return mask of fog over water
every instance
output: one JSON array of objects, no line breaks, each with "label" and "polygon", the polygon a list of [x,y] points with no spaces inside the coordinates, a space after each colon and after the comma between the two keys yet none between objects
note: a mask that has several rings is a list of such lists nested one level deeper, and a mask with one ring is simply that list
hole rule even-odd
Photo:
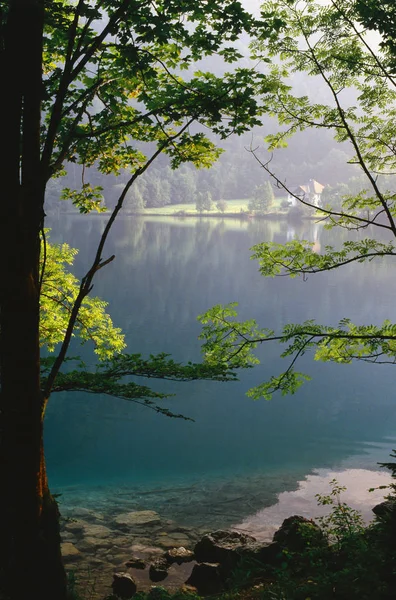
[{"label": "fog over water", "polygon": [[[240,382],[223,384],[211,382],[182,383],[154,382],[153,388],[178,393],[168,404],[171,409],[196,419],[194,423],[167,418],[133,404],[107,397],[82,394],[56,394],[50,401],[46,423],[46,447],[50,483],[55,491],[99,486],[125,485],[148,489],[163,486],[205,486],[215,504],[218,481],[233,486],[233,493],[255,491],[253,507],[236,505],[233,523],[240,523],[248,515],[274,503],[277,494],[294,488],[317,469],[334,471],[347,468],[376,470],[378,461],[386,461],[392,447],[396,447],[396,403],[393,390],[396,367],[361,364],[341,365],[315,363],[310,355],[303,358],[299,367],[314,378],[293,396],[255,402],[245,396],[246,389],[287,366],[279,345],[271,344],[260,349],[262,366],[240,373]],[[177,360],[200,360],[199,327],[195,317],[214,304],[239,301],[241,318],[256,318],[259,324],[278,330],[286,323],[312,319],[332,325],[344,316],[365,324],[395,318],[396,266],[390,261],[372,262],[302,279],[266,279],[259,275],[256,262],[250,260],[249,248],[259,241],[285,241],[295,236],[316,241],[316,249],[330,243],[341,244],[340,233],[327,231],[309,220],[293,226],[285,220],[182,219],[126,217],[116,223],[106,249],[106,257],[114,253],[117,259],[98,274],[93,292],[107,300],[114,322],[125,331],[129,352],[154,353],[166,351]],[[50,241],[66,241],[80,250],[75,267],[79,276],[87,267],[107,217],[65,217],[61,225],[54,223]],[[93,359],[87,350],[76,345],[70,354],[82,353],[88,361]]]}]

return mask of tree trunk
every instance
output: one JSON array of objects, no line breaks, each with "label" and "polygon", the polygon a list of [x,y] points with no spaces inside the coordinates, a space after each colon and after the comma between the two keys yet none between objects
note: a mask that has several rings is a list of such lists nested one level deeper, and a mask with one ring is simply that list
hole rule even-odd
[{"label": "tree trunk", "polygon": [[42,54],[43,0],[14,0],[9,3],[9,11],[2,26],[0,45],[0,73],[2,84],[0,103],[2,161],[0,165],[1,197],[0,202],[0,362],[1,383],[0,404],[0,474],[2,485],[0,500],[0,591],[13,600],[25,600],[30,597],[46,600],[62,600],[66,597],[64,569],[61,562],[58,512],[56,504],[49,494],[45,469],[43,443],[43,401],[40,386],[39,319],[39,274],[40,230],[43,225],[44,181],[40,168],[40,115],[42,77],[41,68]]}]

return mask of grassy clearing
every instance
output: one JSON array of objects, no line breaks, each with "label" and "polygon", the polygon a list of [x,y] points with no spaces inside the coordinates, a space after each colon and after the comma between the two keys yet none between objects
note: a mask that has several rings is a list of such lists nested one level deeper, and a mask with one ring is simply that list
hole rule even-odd
[{"label": "grassy clearing", "polygon": [[[189,215],[195,215],[199,214],[195,207],[195,203],[185,203],[181,204],[177,204],[154,208],[148,208],[144,209],[143,214],[150,215],[170,215],[174,216],[177,213],[182,211]],[[227,207],[225,213],[238,213],[242,210],[247,211],[249,199],[238,199],[236,200],[231,200],[227,201]],[[213,210],[208,212],[211,214],[219,212],[216,207],[216,203],[213,203]],[[205,210],[203,214],[209,214]]]},{"label": "grassy clearing", "polygon": [[[195,216],[200,214],[195,207],[195,203],[184,203],[182,204],[177,204],[158,207],[147,208],[142,211],[142,214],[146,215],[177,216],[178,213],[185,213],[185,216]],[[226,209],[224,212],[225,215],[230,214],[238,214],[242,211],[248,211],[248,207],[249,199],[235,199],[226,201],[227,205]],[[205,215],[223,215],[216,207],[216,203],[214,202],[212,211],[205,211],[201,214]],[[277,210],[278,209],[283,198],[275,198],[273,209]]]}]

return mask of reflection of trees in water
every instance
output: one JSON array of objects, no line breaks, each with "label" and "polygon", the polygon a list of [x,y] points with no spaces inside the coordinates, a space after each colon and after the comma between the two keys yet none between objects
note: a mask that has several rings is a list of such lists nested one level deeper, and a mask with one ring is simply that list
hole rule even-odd
[{"label": "reflection of trees in water", "polygon": [[[353,318],[355,322],[377,322],[394,317],[393,286],[389,284],[389,270],[392,266],[392,260],[378,259],[363,265],[356,264],[333,272],[309,275],[308,280],[283,278],[267,279],[259,275],[257,262],[249,260],[252,246],[259,241],[272,241],[282,243],[295,238],[312,240],[323,248],[329,244],[339,246],[349,235],[352,239],[368,236],[370,232],[362,231],[350,233],[344,230],[325,230],[321,224],[310,220],[295,222],[261,219],[243,221],[211,218],[181,220],[169,218],[160,220],[128,217],[118,222],[107,247],[107,255],[116,254],[116,261],[101,271],[96,283],[94,293],[111,302],[110,311],[117,325],[122,325],[128,335],[136,339],[135,328],[149,327],[153,321],[161,333],[155,335],[164,341],[163,349],[167,349],[178,331],[182,331],[180,345],[189,344],[188,331],[192,330],[194,341],[199,332],[195,317],[214,304],[238,301],[242,318],[255,318],[261,325],[277,329],[286,323],[310,319],[336,324],[343,316]],[[64,220],[64,239],[81,250],[76,260],[77,272],[81,273],[106,222],[106,217],[89,217],[78,220],[72,217]],[[376,299],[376,290],[385,280],[380,307]],[[154,341],[154,337],[147,342],[147,347]],[[136,341],[134,348],[140,350]]]},{"label": "reflection of trees in water", "polygon": [[[53,447],[71,448],[70,464],[84,476],[91,469],[98,474],[159,472],[203,472],[207,470],[280,469],[287,465],[312,467],[331,464],[366,450],[365,441],[380,441],[391,432],[395,419],[394,403],[389,394],[389,370],[382,368],[362,369],[358,366],[314,364],[310,361],[300,369],[313,375],[313,381],[294,397],[275,398],[269,403],[254,403],[244,397],[244,392],[261,378],[262,373],[252,369],[240,374],[243,382],[230,385],[200,383],[165,388],[179,393],[170,407],[197,418],[194,424],[176,422],[146,413],[126,403],[106,399],[69,397],[53,405],[48,441],[55,462],[52,468],[66,469],[63,450],[55,451]],[[392,316],[396,280],[391,277],[393,266],[389,260],[334,271],[330,278],[325,274],[309,275],[308,280],[283,278],[266,279],[259,275],[257,262],[249,260],[251,247],[258,242],[288,235],[288,222],[264,220],[237,222],[212,218],[179,222],[175,219],[158,220],[129,217],[119,222],[107,248],[108,255],[116,253],[116,260],[100,272],[93,292],[110,302],[110,311],[116,324],[124,328],[130,351],[146,353],[164,351],[172,353],[176,360],[199,360],[198,324],[195,316],[215,304],[239,300],[242,318],[256,318],[260,325],[278,329],[285,323],[315,318],[320,322],[337,322],[341,316],[349,316],[356,321],[367,322]],[[91,248],[105,222],[105,217],[88,217],[84,227],[74,228],[72,220],[65,220],[65,237],[72,246]],[[296,236],[310,239],[316,232],[322,246],[335,240],[334,234],[311,221],[295,225]],[[279,357],[280,346],[264,347],[262,369],[269,374],[279,371],[285,364]],[[386,275],[387,291],[381,291],[381,314],[377,313],[376,290]],[[69,421],[78,423],[77,428],[67,427]],[[375,388],[375,403],[369,390]],[[149,450],[142,456],[141,447]],[[160,439],[161,451],[156,453]]]}]

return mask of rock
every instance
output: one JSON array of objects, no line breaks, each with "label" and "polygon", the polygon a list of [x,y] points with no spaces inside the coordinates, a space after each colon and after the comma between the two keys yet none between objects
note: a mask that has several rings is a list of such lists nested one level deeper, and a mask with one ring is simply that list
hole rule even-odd
[{"label": "rock", "polygon": [[[319,544],[324,543],[324,537],[322,532],[318,525],[312,520],[306,519],[305,517],[294,515],[284,520],[280,528],[275,533],[272,541],[279,545],[280,549],[285,548],[295,552],[299,552],[305,549],[309,543]],[[308,540],[307,538],[307,533],[308,529],[310,533]],[[305,531],[301,531],[303,526]]]},{"label": "rock", "polygon": [[138,551],[137,549],[138,547],[145,548],[153,545],[153,539],[148,537],[147,538],[143,537],[130,536],[130,549],[134,552]]},{"label": "rock", "polygon": [[274,565],[277,561],[278,558],[281,553],[281,549],[278,543],[274,542],[270,543],[263,542],[265,543],[253,543],[241,548],[239,554],[241,557],[251,559],[260,562],[265,565]]},{"label": "rock", "polygon": [[113,545],[119,548],[130,548],[131,541],[130,536],[112,536],[111,540]]},{"label": "rock", "polygon": [[166,534],[154,539],[154,542],[159,546],[166,549],[171,549],[176,547],[185,546],[190,544],[190,540],[185,536],[173,536],[173,534],[169,535]]},{"label": "rock", "polygon": [[68,542],[75,543],[76,539],[77,539],[75,535],[71,532],[69,532],[65,531],[61,533],[61,538],[62,542]]},{"label": "rock", "polygon": [[85,557],[85,559],[89,565],[88,569],[89,568],[93,567],[96,569],[102,569],[106,567],[107,567],[107,561],[105,561],[98,557],[94,556],[89,556]]},{"label": "rock", "polygon": [[83,517],[88,516],[92,514],[92,512],[91,510],[84,507],[73,507],[72,512],[74,516],[78,516]]},{"label": "rock", "polygon": [[165,553],[165,557],[168,563],[172,564],[173,563],[181,564],[183,563],[192,561],[194,558],[194,553],[182,546],[178,548],[173,548],[169,550]]},{"label": "rock", "polygon": [[115,521],[118,525],[130,527],[132,528],[136,526],[147,525],[155,525],[160,523],[160,518],[158,514],[154,511],[148,510],[143,511],[134,511],[127,513],[123,513],[119,515],[115,518]]},{"label": "rock", "polygon": [[163,555],[163,550],[160,548],[150,545],[150,541],[148,544],[139,543],[135,543],[131,546],[130,550],[133,552],[141,553],[149,557],[161,555]]},{"label": "rock", "polygon": [[223,569],[228,572],[234,569],[238,563],[244,551],[249,544],[257,544],[256,539],[249,535],[227,530],[219,530],[204,536],[195,546],[194,551],[195,559],[200,563],[220,563]]},{"label": "rock", "polygon": [[222,575],[220,569],[220,563],[211,563],[203,562],[195,565],[189,578],[185,583],[186,585],[195,587],[200,595],[208,595],[220,593],[224,588]]},{"label": "rock", "polygon": [[71,532],[77,534],[83,531],[87,524],[85,521],[78,520],[74,520],[72,521],[67,521],[64,526],[64,528],[67,532]]},{"label": "rock", "polygon": [[107,560],[120,569],[125,567],[126,559],[127,555],[126,557],[125,553],[121,554],[119,553],[117,554],[113,554],[111,558],[107,556]]},{"label": "rock", "polygon": [[195,533],[195,530],[191,527],[176,525],[170,521],[169,526],[170,524],[169,530],[169,532],[170,530],[172,535],[176,533],[180,533],[186,535],[190,535]]},{"label": "rock", "polygon": [[127,573],[114,573],[113,578],[112,589],[114,594],[119,597],[123,600],[127,600],[131,598],[135,595],[137,591],[137,587],[135,582],[131,575]]},{"label": "rock", "polygon": [[379,517],[383,517],[391,515],[391,514],[396,512],[396,504],[394,501],[390,500],[385,500],[372,508],[372,513],[373,511],[375,515]]},{"label": "rock", "polygon": [[90,552],[94,551],[99,548],[108,548],[112,547],[112,542],[109,540],[101,538],[90,537],[86,537],[81,539],[78,543],[78,548],[83,552]]},{"label": "rock", "polygon": [[63,558],[67,559],[68,558],[72,558],[81,557],[81,552],[70,542],[65,542],[61,543],[61,551]]},{"label": "rock", "polygon": [[188,535],[186,533],[178,532],[172,531],[174,532],[167,533],[167,535],[168,535],[174,539],[187,540],[189,541],[190,539]]},{"label": "rock", "polygon": [[73,518],[74,517],[79,517],[87,521],[97,520],[101,521],[105,518],[104,517],[103,515],[94,511],[93,510],[82,507],[74,507],[72,511]]},{"label": "rock", "polygon": [[278,558],[281,553],[281,547],[277,542],[267,543],[260,543],[252,536],[233,531],[226,531],[221,530],[205,535],[196,545],[194,551],[195,558],[198,562],[215,563],[219,563],[220,567],[219,570],[224,582],[242,559],[248,559],[258,561],[266,565],[273,565],[278,562]]},{"label": "rock", "polygon": [[151,581],[156,582],[163,581],[168,575],[168,571],[170,564],[163,558],[155,560],[150,566],[149,571],[149,577]]},{"label": "rock", "polygon": [[84,536],[92,538],[92,537],[101,538],[107,538],[113,535],[113,532],[107,527],[103,525],[93,524],[85,524],[83,532]]},{"label": "rock", "polygon": [[146,568],[146,564],[144,560],[140,558],[134,557],[132,557],[125,563],[128,568],[141,569],[143,569],[142,570]]}]

